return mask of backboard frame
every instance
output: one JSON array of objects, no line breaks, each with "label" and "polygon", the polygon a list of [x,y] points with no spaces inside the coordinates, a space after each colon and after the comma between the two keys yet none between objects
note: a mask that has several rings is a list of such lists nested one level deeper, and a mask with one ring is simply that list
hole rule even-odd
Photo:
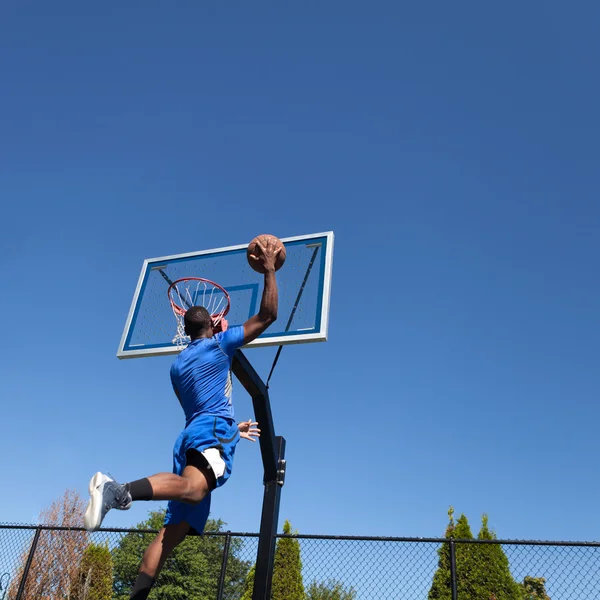
[{"label": "backboard frame", "polygon": [[[323,285],[321,289],[319,324],[318,331],[304,334],[295,332],[288,334],[270,336],[260,337],[244,347],[262,347],[327,341],[328,333],[332,270],[333,262],[334,235],[333,231],[284,238],[280,238],[283,243],[304,242],[326,238],[325,249],[323,256]],[[202,256],[235,252],[247,249],[247,244],[232,246],[153,258],[144,260],[116,355],[120,359],[173,355],[179,353],[182,348],[170,347],[130,349],[128,343],[139,306],[140,300],[144,285],[150,271],[160,266],[164,263]],[[165,290],[165,301],[167,301],[167,295]]]}]

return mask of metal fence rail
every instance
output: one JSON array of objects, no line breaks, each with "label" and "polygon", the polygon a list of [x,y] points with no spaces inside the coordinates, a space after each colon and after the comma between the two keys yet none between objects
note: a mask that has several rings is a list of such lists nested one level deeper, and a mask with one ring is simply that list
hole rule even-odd
[{"label": "metal fence rail", "polygon": [[[600,543],[503,540],[451,540],[444,538],[408,538],[308,535],[287,536],[277,535],[278,542],[291,539],[299,551],[305,600],[352,600],[391,599],[414,600],[442,599],[479,600],[567,600],[600,598]],[[135,577],[143,551],[157,532],[153,530],[125,529],[104,529],[91,534],[79,529],[44,526],[0,525],[0,600],[125,600]],[[188,537],[169,560],[157,582],[152,597],[193,600],[239,600],[251,597],[253,570],[257,557],[258,533],[217,532],[198,537]],[[508,579],[500,584],[489,574],[490,586],[503,587],[491,593],[480,580],[487,576],[485,568],[493,560],[505,565]],[[477,582],[473,583],[474,564],[485,565]]]}]

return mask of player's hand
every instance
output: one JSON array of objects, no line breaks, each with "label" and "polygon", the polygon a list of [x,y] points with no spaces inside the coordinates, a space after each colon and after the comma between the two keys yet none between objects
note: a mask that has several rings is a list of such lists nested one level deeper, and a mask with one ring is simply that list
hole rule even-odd
[{"label": "player's hand", "polygon": [[276,240],[272,237],[265,237],[256,239],[258,248],[260,249],[260,255],[251,254],[250,258],[255,261],[259,262],[266,271],[274,272],[275,270],[276,260],[277,256],[281,250],[281,246],[278,247]]},{"label": "player's hand", "polygon": [[240,437],[248,440],[254,443],[260,436],[260,429],[257,428],[258,424],[257,422],[253,422],[250,418],[250,420],[242,422],[238,424],[238,428],[240,432]]}]

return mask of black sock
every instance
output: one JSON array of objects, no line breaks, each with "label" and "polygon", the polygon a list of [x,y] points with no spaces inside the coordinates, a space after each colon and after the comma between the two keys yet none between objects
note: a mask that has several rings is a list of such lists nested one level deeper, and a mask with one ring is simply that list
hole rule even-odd
[{"label": "black sock", "polygon": [[133,588],[130,596],[130,600],[146,600],[151,590],[152,586],[155,580],[147,574],[142,572],[140,572],[137,577]]},{"label": "black sock", "polygon": [[153,494],[153,490],[148,478],[142,478],[144,479],[137,480],[127,484],[129,492],[131,495],[133,501],[143,500],[147,501],[152,500]]}]

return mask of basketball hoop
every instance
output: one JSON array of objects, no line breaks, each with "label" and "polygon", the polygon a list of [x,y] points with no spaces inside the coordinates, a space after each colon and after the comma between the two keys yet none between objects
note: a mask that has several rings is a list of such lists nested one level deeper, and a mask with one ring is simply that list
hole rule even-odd
[{"label": "basketball hoop", "polygon": [[177,322],[177,332],[171,343],[182,350],[191,340],[185,332],[184,323],[184,316],[187,310],[193,306],[203,306],[211,315],[214,331],[225,331],[227,327],[227,322],[224,318],[230,310],[230,298],[228,292],[221,286],[214,282],[207,279],[196,277],[185,277],[171,283],[168,289],[168,295],[171,307]]}]

